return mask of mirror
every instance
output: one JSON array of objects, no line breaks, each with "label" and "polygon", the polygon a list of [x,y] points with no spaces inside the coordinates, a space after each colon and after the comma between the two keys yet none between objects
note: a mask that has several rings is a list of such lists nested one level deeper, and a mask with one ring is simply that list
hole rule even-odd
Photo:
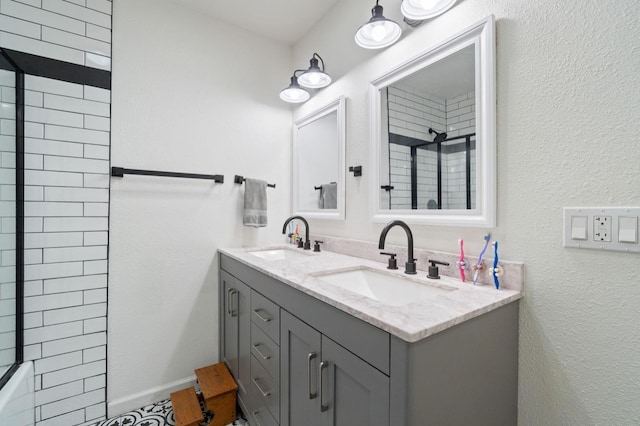
[{"label": "mirror", "polygon": [[344,189],[345,161],[345,97],[340,97],[322,108],[299,120],[294,123],[293,146],[293,200],[294,214],[302,215],[308,218],[331,219],[345,219],[345,193]]},{"label": "mirror", "polygon": [[495,64],[494,17],[490,16],[477,24],[404,63],[372,82],[370,86],[371,132],[373,141],[372,161],[374,173],[372,198],[374,222],[386,222],[393,219],[401,219],[411,223],[458,226],[495,227]]}]

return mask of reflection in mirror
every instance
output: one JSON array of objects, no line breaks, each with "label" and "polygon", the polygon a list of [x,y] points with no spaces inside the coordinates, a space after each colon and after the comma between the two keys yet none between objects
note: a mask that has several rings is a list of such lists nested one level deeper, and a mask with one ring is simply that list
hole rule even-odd
[{"label": "reflection in mirror", "polygon": [[344,192],[345,112],[345,98],[341,97],[328,105],[296,122],[294,126],[294,164],[293,189],[294,213],[312,218],[344,219]]},{"label": "reflection in mirror", "polygon": [[0,166],[1,189],[0,194],[0,239],[1,243],[0,252],[2,263],[0,268],[3,272],[0,276],[0,379],[17,360],[16,331],[17,327],[16,308],[16,276],[15,272],[16,250],[16,116],[16,75],[10,62],[0,53],[0,155],[2,159]]},{"label": "reflection in mirror", "polygon": [[381,193],[381,204],[386,203],[389,209],[475,209],[475,111],[474,46],[470,46],[384,88],[381,94],[383,121],[388,120],[387,132],[382,136],[382,143],[389,147],[381,161],[388,165],[388,182],[393,189]]},{"label": "reflection in mirror", "polygon": [[372,162],[379,172],[373,179],[374,220],[380,222],[398,218],[415,223],[490,227],[495,225],[495,99],[494,28],[493,15],[477,24],[403,64],[370,84],[372,136],[375,147],[372,151]]}]

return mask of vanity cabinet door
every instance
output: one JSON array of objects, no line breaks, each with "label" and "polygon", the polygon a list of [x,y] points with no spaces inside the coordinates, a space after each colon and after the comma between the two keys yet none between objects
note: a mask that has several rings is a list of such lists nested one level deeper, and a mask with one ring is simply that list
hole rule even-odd
[{"label": "vanity cabinet door", "polygon": [[322,336],[322,359],[320,369],[321,384],[320,395],[322,426],[390,426],[389,387],[389,377],[341,346],[325,336]]},{"label": "vanity cabinet door", "polygon": [[239,386],[239,395],[246,401],[250,382],[250,288],[242,282],[222,270],[221,275],[222,319],[223,323],[222,332],[223,344],[221,345],[222,357]]},{"label": "vanity cabinet door", "polygon": [[280,368],[281,376],[281,426],[320,426],[320,412],[318,382],[318,371],[321,354],[321,333],[282,309],[281,314],[281,364]]},{"label": "vanity cabinet door", "polygon": [[288,312],[281,310],[281,426],[389,426],[389,377],[384,374],[363,360]]}]

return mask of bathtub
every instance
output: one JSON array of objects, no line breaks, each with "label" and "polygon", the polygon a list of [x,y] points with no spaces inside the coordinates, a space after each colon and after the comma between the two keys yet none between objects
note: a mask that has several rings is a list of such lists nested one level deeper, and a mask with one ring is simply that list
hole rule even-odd
[{"label": "bathtub", "polygon": [[0,391],[0,426],[34,426],[35,414],[34,407],[35,403],[34,396],[34,376],[33,363],[30,361],[22,364],[10,380]]}]

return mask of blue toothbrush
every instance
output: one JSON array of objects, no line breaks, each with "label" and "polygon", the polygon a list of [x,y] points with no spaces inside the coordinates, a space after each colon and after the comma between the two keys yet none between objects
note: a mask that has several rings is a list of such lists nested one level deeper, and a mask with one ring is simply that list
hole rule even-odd
[{"label": "blue toothbrush", "polygon": [[498,241],[495,241],[491,244],[494,246],[494,250],[495,256],[494,254],[493,268],[491,268],[491,271],[496,289],[499,289],[500,286],[498,277],[503,275],[503,268],[500,266],[498,266],[499,259],[498,254]]},{"label": "blue toothbrush", "polygon": [[480,270],[482,270],[483,265],[482,263],[482,259],[488,246],[491,236],[490,232],[484,237],[485,243],[485,244],[481,252],[480,253],[476,266],[474,274],[473,284],[476,285]]}]

